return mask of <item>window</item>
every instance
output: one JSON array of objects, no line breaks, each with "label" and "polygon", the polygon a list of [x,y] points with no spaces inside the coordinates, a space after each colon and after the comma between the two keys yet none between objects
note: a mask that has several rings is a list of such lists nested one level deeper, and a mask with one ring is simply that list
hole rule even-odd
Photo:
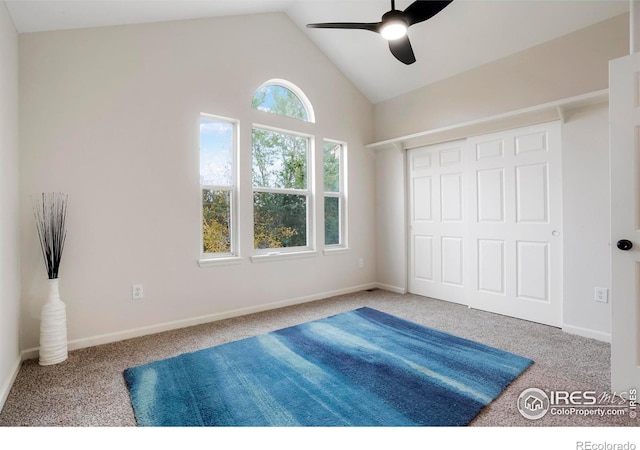
[{"label": "window", "polygon": [[344,154],[344,144],[326,140],[323,145],[324,190],[324,215],[325,233],[324,240],[325,246],[345,246],[345,217],[344,172],[343,168]]},{"label": "window", "polygon": [[254,127],[252,131],[252,168],[254,227],[254,247],[257,250],[289,248],[309,248],[309,217],[311,192],[309,188],[309,160],[310,138],[290,132]]},{"label": "window", "polygon": [[236,182],[235,169],[235,158],[237,142],[236,135],[236,121],[203,114],[200,117],[200,186],[202,198],[202,254],[210,257],[231,256],[236,255],[235,234],[235,186]]},{"label": "window", "polygon": [[252,100],[252,108],[258,110],[294,118],[309,122],[314,122],[313,111],[310,103],[300,89],[292,84],[282,80],[271,80],[262,85],[255,93]]},{"label": "window", "polygon": [[[251,128],[251,139],[242,140],[243,148],[239,144],[239,120],[206,114],[200,114],[200,159],[201,243],[199,263],[200,267],[242,263],[241,248],[251,248],[251,223],[253,220],[253,252],[251,262],[261,262],[284,258],[316,257],[316,248],[324,242],[325,255],[339,253],[346,249],[346,223],[345,160],[346,144],[332,140],[323,141],[322,156],[316,152],[314,112],[309,100],[299,88],[288,81],[275,79],[266,82],[255,91],[252,100],[252,108],[243,120],[256,119]],[[240,180],[248,185],[251,175],[251,191],[241,195]],[[324,236],[316,231],[324,221]],[[324,190],[319,184],[324,172]]]}]

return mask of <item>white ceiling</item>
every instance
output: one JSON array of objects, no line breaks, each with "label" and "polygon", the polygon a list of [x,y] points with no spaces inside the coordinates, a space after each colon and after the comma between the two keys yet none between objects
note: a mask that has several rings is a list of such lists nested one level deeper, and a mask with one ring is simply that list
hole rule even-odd
[{"label": "white ceiling", "polygon": [[[151,22],[278,11],[286,13],[301,29],[374,104],[558,37],[629,11],[629,0],[456,0],[434,18],[411,27],[408,32],[418,61],[409,67],[396,60],[389,52],[387,42],[375,33],[359,30],[306,29],[305,24],[315,22],[377,22],[390,7],[389,0],[91,0],[6,0],[7,6],[19,33]],[[396,0],[396,9],[405,9],[412,0]]]}]

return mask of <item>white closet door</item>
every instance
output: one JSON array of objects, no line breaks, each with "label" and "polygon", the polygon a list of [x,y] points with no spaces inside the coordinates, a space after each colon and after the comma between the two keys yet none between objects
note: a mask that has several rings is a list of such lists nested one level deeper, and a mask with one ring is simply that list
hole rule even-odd
[{"label": "white closet door", "polygon": [[562,193],[561,182],[560,123],[550,123],[471,138],[467,140],[469,191],[469,233],[470,285],[469,306],[484,310],[554,326],[562,326]]},{"label": "white closet door", "polygon": [[409,260],[409,292],[434,298],[466,304],[466,262],[467,257],[465,249],[466,222],[465,185],[463,178],[464,141],[460,141],[416,149],[408,151],[409,177],[410,229]]},{"label": "white closet door", "polygon": [[409,292],[468,305],[475,308],[555,326],[561,326],[562,290],[562,209],[560,134],[560,123],[549,123],[410,150],[408,156],[410,229],[409,252]]}]

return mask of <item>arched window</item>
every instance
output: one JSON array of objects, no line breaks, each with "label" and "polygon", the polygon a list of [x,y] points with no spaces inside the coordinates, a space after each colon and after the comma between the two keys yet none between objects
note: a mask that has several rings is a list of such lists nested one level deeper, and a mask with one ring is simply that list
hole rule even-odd
[{"label": "arched window", "polygon": [[[239,139],[240,120],[202,113],[200,117],[200,177],[202,212],[201,257],[200,266],[240,263],[241,259],[240,247],[252,249],[251,261],[267,261],[284,257],[303,257],[315,254],[319,243],[326,254],[347,250],[346,216],[346,143],[321,137],[322,164],[315,164],[316,132],[314,111],[306,95],[294,84],[282,79],[273,79],[264,83],[253,93],[251,118],[251,167],[241,166]],[[251,208],[249,204],[241,205],[242,200],[238,193],[238,179],[241,173],[247,173],[251,169],[253,206],[253,245],[241,241],[240,231],[241,215]],[[281,120],[278,115],[298,120]],[[324,179],[324,187],[314,181]]]},{"label": "arched window", "polygon": [[286,116],[309,122],[316,122],[311,104],[302,91],[296,86],[285,80],[273,79],[266,82],[256,90],[252,99],[252,107],[255,109],[275,114]]},{"label": "arched window", "polygon": [[[289,253],[314,249],[314,201],[312,185],[313,136],[308,133],[308,127],[301,127],[294,122],[289,123],[288,129],[274,128],[269,117],[262,116],[263,125],[254,123],[252,129],[252,173],[254,204],[253,212],[254,220],[254,258],[267,255],[275,250],[279,253]],[[262,84],[255,92],[252,99],[252,107],[256,110],[309,122],[314,122],[313,111],[310,102],[299,88],[286,80],[272,79]]]}]

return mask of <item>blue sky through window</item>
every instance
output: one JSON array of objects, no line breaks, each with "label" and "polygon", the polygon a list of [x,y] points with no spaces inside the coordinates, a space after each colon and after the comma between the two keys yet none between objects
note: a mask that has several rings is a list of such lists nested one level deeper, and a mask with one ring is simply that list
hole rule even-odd
[{"label": "blue sky through window", "polygon": [[201,116],[200,121],[200,184],[212,186],[229,186],[233,185],[233,175],[232,171],[233,161],[233,144],[234,124],[230,122],[209,117]]},{"label": "blue sky through window", "polygon": [[286,87],[274,84],[269,84],[262,87],[254,94],[253,103],[253,108],[263,111],[295,118],[308,121],[308,115],[305,107],[299,97],[292,91]]}]

